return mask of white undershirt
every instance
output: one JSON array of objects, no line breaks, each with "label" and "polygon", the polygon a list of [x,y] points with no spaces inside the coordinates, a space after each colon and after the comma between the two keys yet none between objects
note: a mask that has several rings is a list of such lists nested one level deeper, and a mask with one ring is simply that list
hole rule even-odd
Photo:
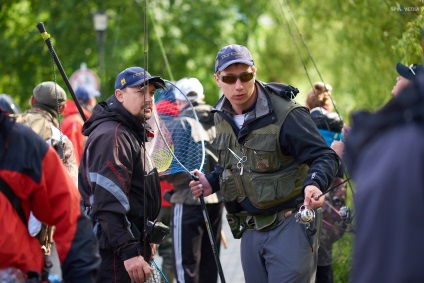
[{"label": "white undershirt", "polygon": [[233,119],[238,128],[241,129],[242,125],[243,126],[245,119],[245,115],[247,114],[238,114],[240,115],[235,115],[234,114]]}]

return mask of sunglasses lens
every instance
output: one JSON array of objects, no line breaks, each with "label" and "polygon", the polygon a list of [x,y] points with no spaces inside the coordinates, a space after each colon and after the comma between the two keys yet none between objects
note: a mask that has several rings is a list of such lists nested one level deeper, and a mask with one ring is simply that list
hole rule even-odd
[{"label": "sunglasses lens", "polygon": [[242,82],[247,82],[251,80],[254,76],[254,73],[252,72],[247,72],[239,75],[233,75],[221,76],[220,78],[222,81],[223,82],[227,84],[235,84],[238,78]]},{"label": "sunglasses lens", "polygon": [[250,81],[253,77],[253,72],[248,72],[250,73],[244,73],[240,75],[240,81],[242,82],[246,82]]},{"label": "sunglasses lens", "polygon": [[224,83],[228,84],[232,84],[236,83],[237,79],[238,79],[237,76],[233,75],[229,75],[227,76],[222,76],[221,79]]}]

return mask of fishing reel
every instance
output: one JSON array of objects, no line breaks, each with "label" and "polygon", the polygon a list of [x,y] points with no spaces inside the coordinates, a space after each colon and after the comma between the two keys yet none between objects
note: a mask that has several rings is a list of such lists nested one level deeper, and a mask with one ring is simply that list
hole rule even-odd
[{"label": "fishing reel", "polygon": [[309,235],[313,236],[317,231],[314,227],[313,230],[310,226],[310,222],[314,220],[315,218],[315,211],[311,209],[304,205],[302,205],[299,209],[297,213],[295,215],[296,222],[306,225],[306,228]]},{"label": "fishing reel", "polygon": [[307,206],[303,205],[299,208],[299,209],[297,213],[295,215],[296,222],[300,223],[301,224],[308,224],[315,219],[315,211],[308,208]]},{"label": "fishing reel", "polygon": [[149,243],[160,244],[166,237],[166,236],[170,234],[170,228],[161,222],[156,222],[148,221],[147,228],[146,230],[147,234],[148,241]]},{"label": "fishing reel", "polygon": [[351,209],[345,206],[342,206],[339,211],[340,216],[341,218],[346,224],[350,224],[352,222],[353,218],[353,213]]}]

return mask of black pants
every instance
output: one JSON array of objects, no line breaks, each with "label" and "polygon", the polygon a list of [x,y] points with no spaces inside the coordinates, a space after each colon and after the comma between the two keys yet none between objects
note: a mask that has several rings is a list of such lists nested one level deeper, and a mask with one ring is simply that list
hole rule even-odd
[{"label": "black pants", "polygon": [[124,264],[120,257],[116,255],[113,251],[104,249],[100,249],[101,263],[99,271],[97,274],[96,281],[98,283],[132,283],[128,273],[125,268]]},{"label": "black pants", "polygon": [[333,274],[332,265],[328,265],[326,266],[317,266],[316,279],[315,283],[333,283]]},{"label": "black pants", "polygon": [[[200,205],[195,205],[173,204],[172,228],[175,271],[177,282],[192,283],[217,283],[218,272],[202,210]],[[213,232],[213,236],[218,255],[219,251],[221,238],[220,234],[221,230],[223,205],[222,203],[215,204],[206,204]]]}]

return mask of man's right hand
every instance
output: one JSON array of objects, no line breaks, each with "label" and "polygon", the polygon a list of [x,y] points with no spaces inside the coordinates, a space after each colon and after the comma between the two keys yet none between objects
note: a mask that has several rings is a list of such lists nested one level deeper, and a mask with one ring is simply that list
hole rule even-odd
[{"label": "man's right hand", "polygon": [[153,268],[146,262],[142,256],[137,256],[124,261],[124,265],[131,279],[132,280],[136,283],[142,283],[149,278],[153,270]]},{"label": "man's right hand", "polygon": [[212,188],[209,183],[204,174],[200,171],[197,169],[189,173],[196,175],[198,177],[198,181],[194,180],[189,183],[189,186],[194,197],[198,198],[202,195],[206,197],[207,196],[211,194],[212,194]]}]

